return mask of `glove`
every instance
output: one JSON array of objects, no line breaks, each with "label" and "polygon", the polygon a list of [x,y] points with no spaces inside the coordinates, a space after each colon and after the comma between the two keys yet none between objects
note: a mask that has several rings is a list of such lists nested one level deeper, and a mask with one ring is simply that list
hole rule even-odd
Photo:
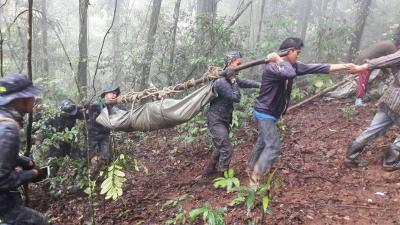
[{"label": "glove", "polygon": [[47,178],[47,172],[46,172],[40,168],[36,166],[32,169],[35,170],[38,172],[38,173],[35,179],[31,181],[34,183],[39,182]]},{"label": "glove", "polygon": [[360,98],[356,98],[355,102],[355,106],[363,106],[364,104],[362,99]]}]

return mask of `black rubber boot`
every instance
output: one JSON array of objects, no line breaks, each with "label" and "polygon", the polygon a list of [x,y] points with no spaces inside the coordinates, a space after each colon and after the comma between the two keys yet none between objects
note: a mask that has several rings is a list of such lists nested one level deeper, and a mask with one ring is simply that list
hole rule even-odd
[{"label": "black rubber boot", "polygon": [[358,167],[358,164],[356,160],[358,157],[362,152],[364,148],[364,146],[359,143],[355,141],[354,141],[348,145],[348,147],[345,160],[344,161],[344,165],[347,167]]},{"label": "black rubber boot", "polygon": [[218,164],[214,161],[210,160],[208,163],[204,173],[206,175],[212,175],[217,173],[216,164]]},{"label": "black rubber boot", "polygon": [[219,156],[219,152],[217,151],[213,151],[210,159],[204,172],[205,175],[212,175],[217,173],[217,167]]},{"label": "black rubber boot", "polygon": [[383,168],[388,171],[392,171],[400,169],[400,148],[394,145],[392,145],[385,149],[384,155]]}]

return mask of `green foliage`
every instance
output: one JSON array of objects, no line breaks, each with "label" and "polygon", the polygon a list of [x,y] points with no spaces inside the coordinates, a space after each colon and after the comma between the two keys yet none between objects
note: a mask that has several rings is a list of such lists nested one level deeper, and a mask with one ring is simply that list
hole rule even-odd
[{"label": "green foliage", "polygon": [[225,225],[224,218],[226,212],[226,208],[219,208],[214,210],[210,204],[209,203],[205,203],[203,207],[192,210],[189,214],[190,218],[194,220],[200,216],[201,215],[204,222],[205,222],[209,225]]},{"label": "green foliage", "polygon": [[314,76],[310,76],[307,79],[310,83],[311,84],[308,89],[307,92],[312,93],[316,93],[321,91],[328,87],[332,86],[333,82],[330,76],[328,75],[312,75]]},{"label": "green foliage", "polygon": [[271,188],[273,183],[275,189],[279,189],[281,185],[281,181],[278,179],[273,179],[275,175],[276,170],[269,174],[266,182],[262,184],[255,188],[249,187],[244,185],[234,188],[234,191],[237,192],[237,197],[231,201],[230,206],[240,205],[244,203],[247,208],[248,215],[252,209],[257,205],[261,205],[262,212],[264,213],[268,212],[269,208]]},{"label": "green foliage", "polygon": [[305,96],[307,96],[307,92],[297,87],[296,87],[292,89],[291,98],[292,101],[295,102],[299,102],[304,99]]},{"label": "green foliage", "polygon": [[240,182],[239,179],[234,176],[234,170],[231,168],[227,169],[229,170],[224,171],[224,177],[219,177],[215,179],[214,178],[213,186],[216,188],[226,188],[228,194],[229,193],[230,193],[234,187],[238,187],[240,186]]},{"label": "green foliage", "polygon": [[176,214],[175,212],[174,218],[170,219],[168,219],[165,223],[166,225],[175,224],[173,225],[182,224],[187,224],[188,218],[188,214],[181,204],[181,202],[189,198],[190,196],[190,198],[193,196],[186,194],[174,198],[176,199],[169,200],[163,205],[161,211],[168,207],[176,207],[177,209]]},{"label": "green foliage", "polygon": [[101,185],[101,190],[100,194],[106,194],[106,195],[105,199],[109,199],[111,198],[114,200],[122,196],[123,192],[122,186],[126,180],[125,178],[125,174],[126,173],[122,172],[122,167],[113,163],[108,168],[108,172],[107,177],[103,182]]},{"label": "green foliage", "polygon": [[106,169],[105,179],[101,185],[101,190],[100,194],[105,195],[105,199],[111,199],[116,200],[123,195],[123,185],[126,180],[125,173],[121,170],[128,169],[136,171],[140,171],[142,169],[147,175],[147,168],[143,166],[135,159],[129,156],[124,156],[126,155],[122,154]]},{"label": "green foliage", "polygon": [[357,114],[357,111],[356,106],[352,105],[350,106],[348,106],[340,108],[340,110],[343,114],[343,115],[347,120],[351,120],[353,116]]},{"label": "green foliage", "polygon": [[59,144],[63,142],[71,145],[72,150],[76,150],[80,144],[79,141],[79,136],[80,132],[78,128],[74,127],[71,129],[66,128],[65,130],[60,132],[49,124],[49,121],[53,120],[61,116],[62,111],[60,110],[52,104],[40,104],[40,113],[36,115],[41,117],[32,124],[32,130],[35,131],[34,135],[36,140],[32,147],[32,151],[34,160],[40,164],[45,164],[47,160],[50,148],[52,147],[59,148]]},{"label": "green foliage", "polygon": [[177,130],[179,134],[176,138],[177,139],[185,143],[191,143],[197,140],[201,140],[201,138],[205,138],[207,134],[207,127],[206,122],[207,120],[204,115],[200,113],[200,114],[196,116],[188,122],[184,124],[177,126]]},{"label": "green foliage", "polygon": [[85,159],[80,159],[74,160],[67,156],[66,157],[56,158],[50,158],[47,164],[51,166],[53,170],[53,176],[45,180],[45,184],[49,191],[52,196],[59,196],[68,192],[86,188],[89,184],[87,178],[87,163]]},{"label": "green foliage", "polygon": [[276,124],[278,127],[280,131],[281,139],[282,140],[287,136],[285,135],[290,135],[291,131],[291,127],[287,124],[285,123],[284,118],[279,119],[276,123]]},{"label": "green foliage", "polygon": [[343,21],[333,20],[326,17],[322,17],[315,25],[315,32],[310,32],[310,41],[312,45],[313,52],[315,53],[314,58],[320,61],[344,61],[346,55],[342,53],[347,51],[350,44],[351,39],[350,35],[352,31],[352,26],[347,23]]}]

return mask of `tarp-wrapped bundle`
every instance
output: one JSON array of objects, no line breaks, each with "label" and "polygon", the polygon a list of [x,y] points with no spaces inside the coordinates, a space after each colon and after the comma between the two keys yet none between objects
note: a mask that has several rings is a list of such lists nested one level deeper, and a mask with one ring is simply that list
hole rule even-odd
[{"label": "tarp-wrapped bundle", "polygon": [[206,104],[210,102],[215,97],[212,90],[212,86],[211,83],[198,89],[192,93],[181,99],[173,99],[169,98],[134,106],[128,111],[119,109],[118,107],[113,107],[109,110],[105,107],[97,118],[96,121],[104,126],[116,131],[123,131],[127,132],[134,131],[151,131],[161,129],[170,128],[188,121],[198,114]]}]

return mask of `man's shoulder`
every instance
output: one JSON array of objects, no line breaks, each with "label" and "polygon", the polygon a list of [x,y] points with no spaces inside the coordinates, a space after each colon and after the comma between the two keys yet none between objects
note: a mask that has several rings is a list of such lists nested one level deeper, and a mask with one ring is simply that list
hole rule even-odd
[{"label": "man's shoulder", "polygon": [[224,77],[223,77],[216,79],[214,82],[214,87],[218,87],[227,85],[230,83],[228,83],[226,78]]}]

